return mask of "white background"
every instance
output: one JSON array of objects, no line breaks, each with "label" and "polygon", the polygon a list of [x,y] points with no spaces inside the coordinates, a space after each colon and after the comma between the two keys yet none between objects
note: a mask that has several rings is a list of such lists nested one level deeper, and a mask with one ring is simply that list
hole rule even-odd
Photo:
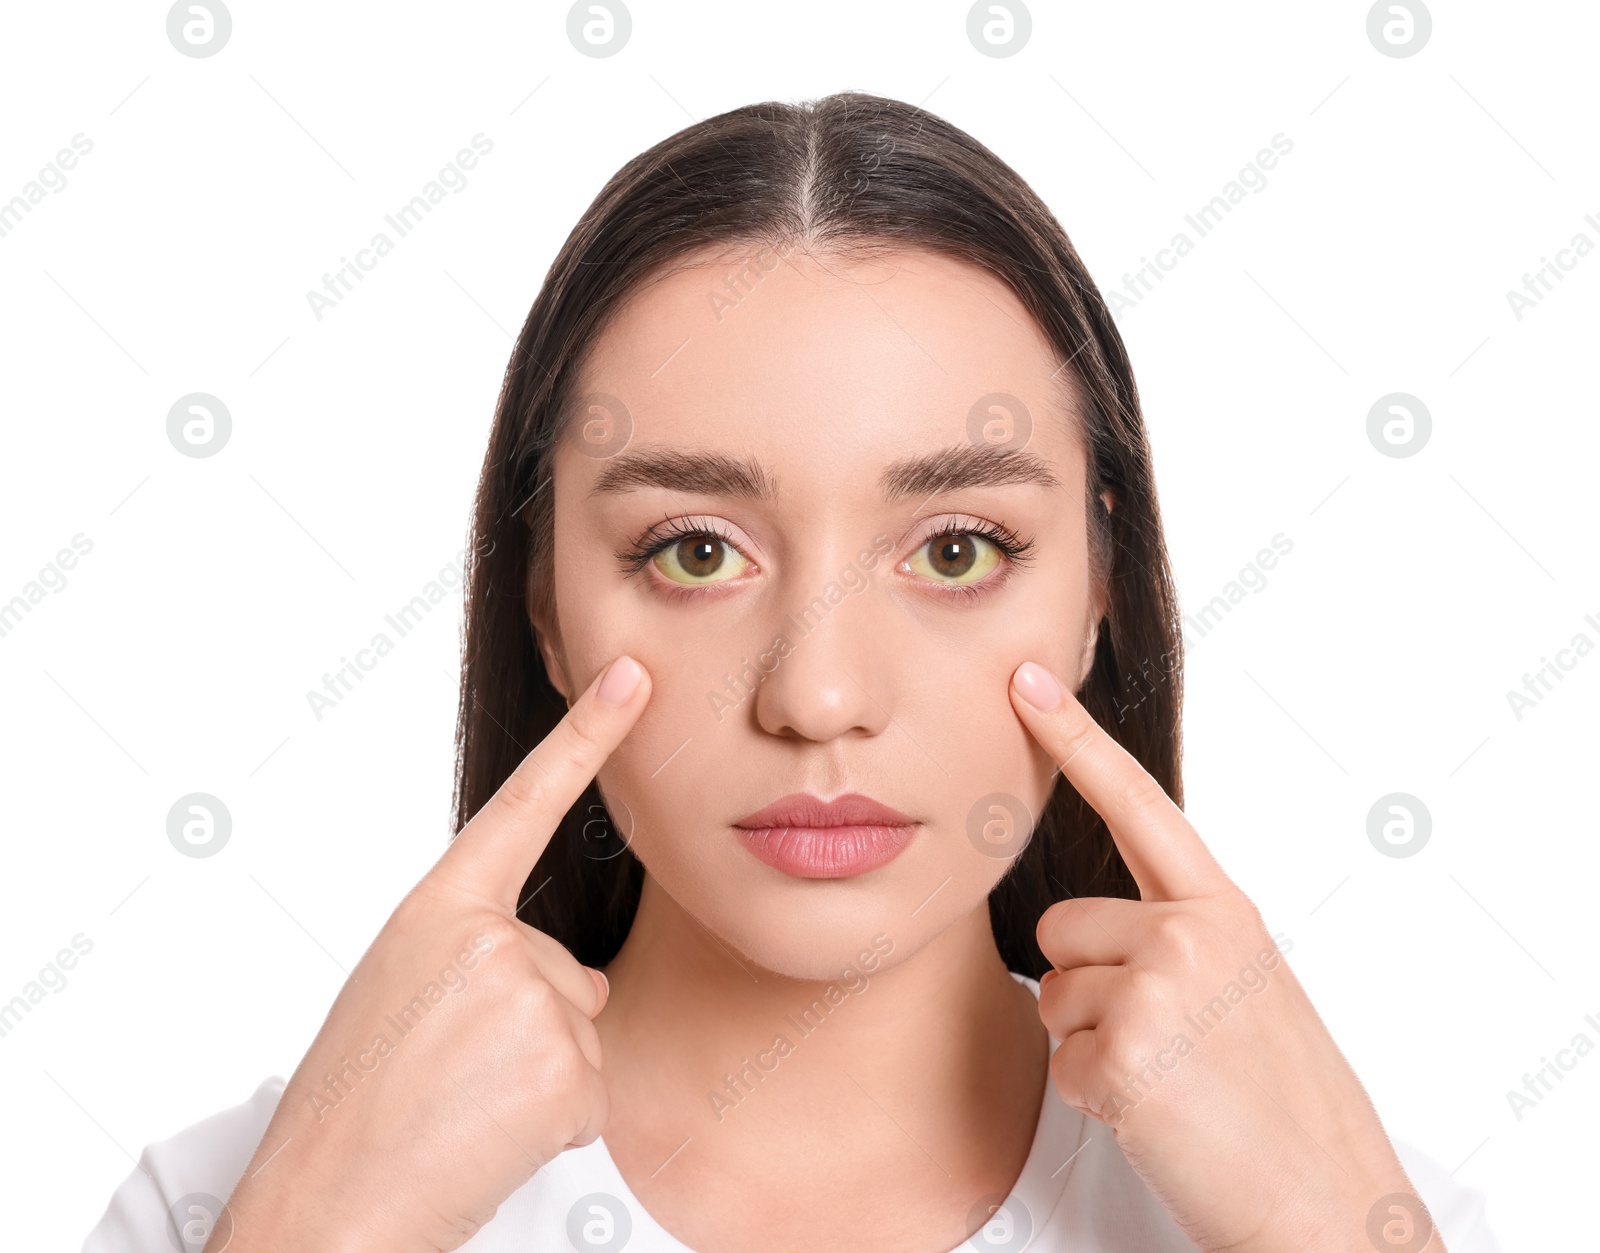
[{"label": "white background", "polygon": [[[961,4],[634,4],[631,41],[609,59],[579,55],[560,5],[345,6],[235,2],[229,44],[203,60],[173,50],[162,4],[8,5],[0,35],[0,201],[11,198],[79,132],[94,149],[0,241],[0,602],[17,594],[79,532],[94,548],[0,643],[0,749],[7,798],[0,1001],[11,998],[80,931],[94,948],[0,1045],[8,1246],[74,1248],[142,1148],[292,1070],[362,948],[447,838],[460,609],[446,603],[318,722],[305,697],[457,555],[509,346],[562,239],[616,167],[677,128],[736,105],[858,88],[926,105],[994,149],[1039,191],[1108,292],[1281,132],[1294,149],[1121,323],[1141,388],[1184,607],[1196,611],[1281,531],[1294,549],[1191,653],[1185,727],[1188,812],[1229,870],[1293,944],[1292,961],[1390,1128],[1490,1195],[1489,1216],[1508,1248],[1550,1248],[1590,1230],[1600,1052],[1518,1121],[1505,1095],[1600,1016],[1592,793],[1599,652],[1518,720],[1505,695],[1581,631],[1600,645],[1600,585],[1593,553],[1599,252],[1518,320],[1505,295],[1581,231],[1600,246],[1594,5],[1433,3],[1433,35],[1414,57],[1382,56],[1366,36],[1366,3],[1037,5],[1029,45],[1009,58],[978,54]],[[468,179],[320,322],[305,298],[480,131],[494,144]],[[168,408],[190,391],[218,395],[234,420],[228,445],[206,460],[179,456],[165,434]],[[214,858],[182,857],[167,840],[167,810],[195,790],[220,796],[234,819],[230,843]],[[1365,433],[1368,409],[1391,391],[1417,395],[1433,415],[1430,442],[1412,458],[1380,456]],[[1433,836],[1415,857],[1384,857],[1366,838],[1368,808],[1396,790],[1426,803]]]}]

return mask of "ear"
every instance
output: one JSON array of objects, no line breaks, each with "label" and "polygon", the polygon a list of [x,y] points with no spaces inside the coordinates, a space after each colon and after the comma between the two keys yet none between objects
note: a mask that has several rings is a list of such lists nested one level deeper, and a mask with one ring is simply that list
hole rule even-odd
[{"label": "ear", "polygon": [[570,703],[572,697],[566,675],[564,657],[558,639],[553,638],[552,634],[534,626],[535,637],[547,675],[552,685]]},{"label": "ear", "polygon": [[1106,590],[1102,585],[1090,588],[1090,602],[1088,608],[1084,648],[1079,660],[1077,690],[1081,690],[1093,667],[1100,627],[1106,612]]},{"label": "ear", "polygon": [[[1077,689],[1081,689],[1092,669],[1098,640],[1099,624],[1103,621],[1107,608],[1107,590],[1103,585],[1091,588],[1088,626],[1083,652],[1080,658]],[[1107,487],[1100,494],[1100,500],[1108,515],[1115,505],[1115,493]]]},{"label": "ear", "polygon": [[559,630],[555,622],[547,621],[534,588],[531,574],[526,591],[530,624],[549,680],[560,694],[570,702],[572,697]]},{"label": "ear", "polygon": [[1075,690],[1080,691],[1086,682],[1092,668],[1097,644],[1100,619],[1097,615],[1089,627],[1086,637],[1085,643],[1078,670],[1077,686]]}]

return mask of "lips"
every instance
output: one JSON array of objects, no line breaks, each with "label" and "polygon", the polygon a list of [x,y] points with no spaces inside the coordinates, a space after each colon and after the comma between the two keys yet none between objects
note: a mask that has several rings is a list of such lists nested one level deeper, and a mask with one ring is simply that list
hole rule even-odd
[{"label": "lips", "polygon": [[858,793],[848,793],[827,802],[806,793],[793,793],[737,821],[732,825],[746,829],[793,827],[821,829],[861,826],[913,826],[915,821],[900,812]]},{"label": "lips", "polygon": [[919,824],[899,811],[861,794],[849,793],[829,801],[804,793],[794,793],[734,822],[735,831],[746,848],[761,861],[789,875],[802,878],[844,878],[862,874],[887,863],[908,845]]}]

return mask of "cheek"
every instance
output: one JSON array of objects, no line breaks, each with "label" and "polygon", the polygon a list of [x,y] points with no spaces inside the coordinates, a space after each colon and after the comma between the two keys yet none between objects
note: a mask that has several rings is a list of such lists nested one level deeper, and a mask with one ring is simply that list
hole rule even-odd
[{"label": "cheek", "polygon": [[1017,718],[1008,693],[1012,674],[1024,661],[1036,661],[1074,688],[1087,636],[1088,595],[1084,581],[1070,576],[1046,583],[1044,570],[1028,572],[1024,586],[1003,590],[995,604],[968,611],[947,611],[937,616],[912,614],[895,646],[915,694],[915,706],[906,708],[906,716],[926,719],[939,732],[980,749],[998,738],[1007,739],[1007,753],[1018,743],[1034,743]]},{"label": "cheek", "polygon": [[651,698],[625,740],[602,766],[597,776],[612,816],[631,843],[645,843],[652,825],[650,809],[670,793],[671,774],[695,745],[673,757],[691,733],[683,730],[691,721],[691,711],[685,707],[695,686],[684,675],[690,651],[680,639],[637,621],[637,608],[629,596],[614,589],[614,580],[584,577],[583,563],[558,570],[556,593],[564,662],[574,692],[584,692],[611,661],[625,653],[642,664],[651,679]]},{"label": "cheek", "polygon": [[641,719],[650,719],[652,711],[682,693],[681,679],[696,651],[675,627],[670,617],[651,613],[638,592],[636,581],[647,577],[641,572],[627,581],[617,574],[615,556],[597,544],[574,545],[569,548],[570,558],[556,564],[555,595],[565,662],[576,691],[583,691],[612,660],[625,653],[640,661],[652,678],[652,697]]},{"label": "cheek", "polygon": [[928,757],[917,751],[904,765],[918,775],[917,788],[935,805],[951,856],[973,863],[973,882],[992,870],[995,879],[1031,820],[1037,820],[1055,779],[1056,765],[1019,719],[1009,696],[1011,674],[1025,660],[1036,660],[1059,672],[1069,641],[1019,638],[962,653],[954,666],[931,666],[923,673],[960,676],[926,684],[914,704],[909,700],[899,717],[911,735],[928,747]]},{"label": "cheek", "polygon": [[933,794],[959,854],[978,850],[982,864],[1006,853],[1005,828],[1037,819],[1058,781],[1057,763],[1029,732],[1016,713],[1010,697],[1011,674],[1025,661],[1038,662],[1075,687],[1086,636],[1087,591],[1081,581],[1067,578],[1043,587],[1039,569],[1033,571],[1027,596],[1017,596],[998,611],[973,614],[946,633],[907,641],[908,661],[924,679],[907,686],[916,695],[896,714],[944,770],[939,770],[919,751],[906,765],[917,770]]},{"label": "cheek", "polygon": [[583,604],[583,613],[561,616],[568,666],[581,691],[617,656],[625,653],[642,663],[651,679],[651,697],[627,736],[602,766],[597,777],[608,806],[636,852],[651,867],[657,866],[664,851],[675,860],[707,851],[709,845],[683,829],[686,815],[698,826],[698,816],[712,812],[707,799],[717,797],[730,760],[725,732],[711,715],[706,658],[720,656],[716,642],[702,631],[657,612],[641,612],[636,596],[615,594],[584,601],[569,599],[566,604]]}]

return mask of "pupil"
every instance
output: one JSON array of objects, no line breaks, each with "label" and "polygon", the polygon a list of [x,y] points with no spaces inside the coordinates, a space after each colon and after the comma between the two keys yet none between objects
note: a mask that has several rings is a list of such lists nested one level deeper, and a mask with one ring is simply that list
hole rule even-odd
[{"label": "pupil", "polygon": [[976,555],[974,547],[967,539],[952,536],[943,538],[942,542],[936,543],[934,564],[938,573],[952,577],[958,577],[972,568]]},{"label": "pupil", "polygon": [[697,577],[704,577],[716,572],[723,563],[723,548],[720,541],[706,538],[691,538],[682,540],[678,543],[678,559],[685,572]]}]

